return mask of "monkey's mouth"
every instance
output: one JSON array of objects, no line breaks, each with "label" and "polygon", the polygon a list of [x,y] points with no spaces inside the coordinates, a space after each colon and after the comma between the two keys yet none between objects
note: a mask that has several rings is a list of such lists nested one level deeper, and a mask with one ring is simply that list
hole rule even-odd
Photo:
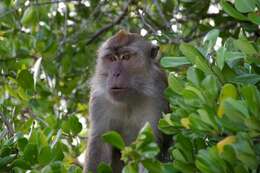
[{"label": "monkey's mouth", "polygon": [[121,87],[113,87],[109,89],[113,92],[122,92],[127,90],[127,88]]}]

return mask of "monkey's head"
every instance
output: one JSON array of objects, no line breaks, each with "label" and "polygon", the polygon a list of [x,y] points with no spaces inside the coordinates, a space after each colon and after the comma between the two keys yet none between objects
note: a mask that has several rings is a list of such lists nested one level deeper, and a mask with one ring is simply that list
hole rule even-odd
[{"label": "monkey's head", "polygon": [[118,102],[126,102],[134,100],[139,97],[153,95],[155,94],[154,85],[156,85],[155,76],[160,71],[156,64],[157,64],[155,59],[158,53],[159,47],[145,40],[140,35],[123,31],[119,31],[118,33],[109,39],[102,45],[98,51],[98,55],[95,78],[99,78],[95,83],[95,88],[98,84],[99,89],[103,90],[108,97],[108,98]]}]

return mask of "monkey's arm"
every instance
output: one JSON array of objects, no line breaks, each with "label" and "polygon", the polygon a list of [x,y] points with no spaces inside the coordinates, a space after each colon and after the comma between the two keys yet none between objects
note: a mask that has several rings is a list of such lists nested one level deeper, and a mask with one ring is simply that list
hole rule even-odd
[{"label": "monkey's arm", "polygon": [[89,104],[90,106],[90,124],[91,122],[90,134],[88,138],[88,142],[86,155],[86,159],[84,167],[84,173],[88,173],[86,172],[91,171],[94,173],[96,173],[99,163],[103,162],[109,164],[111,164],[112,155],[111,146],[110,146],[102,141],[102,134],[108,130],[108,120],[106,120],[105,109],[103,105],[102,100],[96,97],[92,97]]}]

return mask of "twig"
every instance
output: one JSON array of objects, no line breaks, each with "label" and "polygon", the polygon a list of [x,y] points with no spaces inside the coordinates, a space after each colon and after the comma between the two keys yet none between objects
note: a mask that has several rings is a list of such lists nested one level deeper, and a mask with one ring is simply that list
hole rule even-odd
[{"label": "twig", "polygon": [[[38,2],[29,4],[29,6],[39,6],[53,4],[60,3],[64,2],[62,3],[77,2],[82,2],[79,0],[58,0],[54,1],[40,2]],[[21,3],[18,7],[14,8],[0,14],[0,18],[1,18],[9,14],[10,13],[12,13],[16,11],[21,8],[21,9],[25,9],[23,8],[29,7],[24,5],[25,4],[21,5]]]},{"label": "twig", "polygon": [[167,27],[170,28],[171,28],[171,25],[167,20],[164,14],[161,9],[159,4],[157,0],[153,0],[154,3],[157,9],[157,11],[158,11],[161,18],[164,22]]},{"label": "twig", "polygon": [[114,26],[121,23],[121,22],[127,14],[129,5],[135,0],[128,0],[128,1],[125,6],[121,15],[118,16],[115,20],[110,23],[106,25],[95,33],[86,43],[86,45],[88,45],[92,43],[94,41],[101,35],[107,31]]},{"label": "twig", "polygon": [[[88,17],[86,22],[84,21],[82,22],[80,27],[81,29],[76,31],[74,34],[67,38],[66,43],[70,43],[73,44],[75,40],[76,41],[77,41],[77,37],[83,32],[84,32],[89,28],[89,24],[94,21],[97,20],[98,17],[95,17],[97,14],[101,12],[100,9],[106,2],[106,0],[102,1],[100,1],[98,5],[97,5],[93,11],[89,16],[90,17]],[[90,20],[94,19],[93,20],[93,21]]]},{"label": "twig", "polygon": [[147,22],[146,22],[142,13],[144,12],[139,12],[138,10],[138,14],[143,24],[149,28],[149,30],[151,30],[156,36],[157,33],[155,29]]},{"label": "twig", "polygon": [[33,3],[30,5],[37,6],[46,5],[51,4],[60,3],[64,2],[63,3],[75,2],[79,2],[80,4],[81,0],[57,0],[55,1],[51,1],[43,2]]},{"label": "twig", "polygon": [[1,119],[4,123],[8,131],[8,134],[11,136],[15,135],[14,134],[14,130],[11,123],[10,122],[1,111],[0,113],[0,117]]}]

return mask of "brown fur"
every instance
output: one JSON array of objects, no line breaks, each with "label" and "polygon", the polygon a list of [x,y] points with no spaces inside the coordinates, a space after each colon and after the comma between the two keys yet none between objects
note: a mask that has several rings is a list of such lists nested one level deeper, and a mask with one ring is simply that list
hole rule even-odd
[{"label": "brown fur", "polygon": [[[97,167],[99,163],[104,162],[112,165],[113,173],[120,173],[124,163],[120,159],[120,152],[114,149],[109,145],[103,142],[101,138],[103,133],[110,130],[114,130],[120,133],[127,144],[130,144],[136,137],[139,131],[147,121],[152,127],[158,143],[162,144],[162,136],[158,130],[157,125],[162,113],[168,110],[168,105],[163,96],[163,92],[166,87],[166,79],[164,74],[160,69],[154,57],[154,45],[144,40],[141,36],[124,31],[120,31],[114,36],[108,40],[99,48],[97,61],[96,70],[91,82],[90,109],[90,122],[91,124],[86,157],[86,162],[84,166],[84,172],[90,171],[97,172]],[[114,60],[114,57],[121,57],[125,52],[129,53],[133,53],[130,60]],[[117,90],[123,88],[120,92]]]}]

